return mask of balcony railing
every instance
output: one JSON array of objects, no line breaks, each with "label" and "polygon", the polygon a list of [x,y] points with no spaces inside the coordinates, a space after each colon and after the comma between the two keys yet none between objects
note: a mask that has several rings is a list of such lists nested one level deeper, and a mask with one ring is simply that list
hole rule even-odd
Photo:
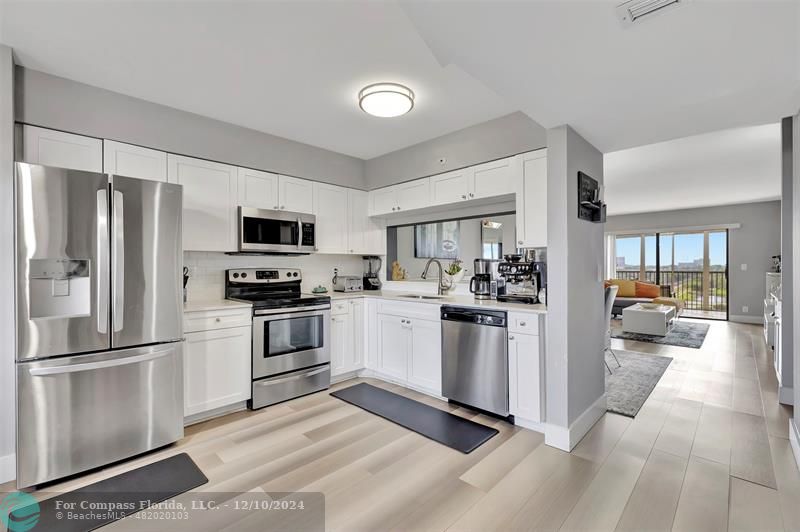
[{"label": "balcony railing", "polygon": [[[660,280],[657,280],[657,271],[645,271],[643,281],[655,284],[671,285],[673,296],[682,300],[686,311],[696,311],[699,315],[705,312],[720,313],[723,315],[711,317],[723,317],[727,312],[727,296],[728,292],[727,276],[725,271],[710,271],[704,274],[702,270],[691,271],[681,270],[660,270]],[[617,270],[616,275],[617,279],[634,280],[641,280],[641,272],[637,270]],[[707,280],[704,286],[704,278],[707,274]]]}]

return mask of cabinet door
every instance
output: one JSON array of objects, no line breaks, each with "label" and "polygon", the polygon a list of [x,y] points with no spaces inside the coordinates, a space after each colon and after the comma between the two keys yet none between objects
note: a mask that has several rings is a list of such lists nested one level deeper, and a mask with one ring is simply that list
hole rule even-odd
[{"label": "cabinet door", "polygon": [[335,376],[350,371],[349,367],[353,349],[353,327],[351,314],[343,314],[341,315],[331,316],[331,327],[330,334],[331,348],[330,352],[331,358],[331,374]]},{"label": "cabinet door", "polygon": [[397,209],[404,211],[426,207],[431,205],[430,190],[430,178],[426,178],[416,180],[396,186]]},{"label": "cabinet door", "polygon": [[407,321],[411,322],[412,340],[412,345],[409,358],[408,373],[408,382],[441,396],[441,325],[439,321],[414,319]]},{"label": "cabinet door", "polygon": [[248,326],[200,332],[186,333],[185,338],[184,365],[184,415],[189,416],[251,399],[251,328]]},{"label": "cabinet door", "polygon": [[514,165],[514,157],[511,157],[477,165],[473,167],[474,177],[474,186],[470,198],[482,198],[514,193],[516,191]]},{"label": "cabinet door", "polygon": [[348,230],[348,190],[343,187],[319,183],[314,183],[313,188],[314,212],[317,220],[316,231],[316,245],[319,253],[347,253],[351,252],[349,245]]},{"label": "cabinet door", "polygon": [[369,214],[372,216],[387,214],[396,211],[397,203],[395,187],[387,187],[375,190],[369,192],[369,201],[370,207]]},{"label": "cabinet door", "polygon": [[103,155],[102,140],[43,128],[26,125],[22,126],[22,139],[23,147],[22,152],[23,162],[42,165],[96,172],[103,172]]},{"label": "cabinet door", "polygon": [[473,172],[472,167],[430,177],[430,190],[433,205],[449,204],[456,203],[470,199],[469,195],[472,191]]},{"label": "cabinet door", "polygon": [[281,175],[279,177],[279,209],[284,210],[303,213],[312,214],[314,209],[313,200],[313,182],[308,180]]},{"label": "cabinet door", "polygon": [[406,324],[406,319],[391,315],[379,314],[378,319],[378,372],[402,381],[407,381],[408,361],[408,354],[410,350],[410,325]]},{"label": "cabinet door", "polygon": [[366,343],[365,326],[365,303],[363,299],[351,299],[350,302],[353,308],[352,313],[352,328],[353,334],[352,357],[350,360],[350,370],[353,371],[365,368],[365,347]]},{"label": "cabinet door", "polygon": [[104,139],[103,144],[104,155],[103,162],[105,173],[164,182],[167,182],[167,156],[166,152],[151,149]]},{"label": "cabinet door", "polygon": [[546,148],[517,156],[516,167],[517,183],[516,206],[517,241],[518,247],[547,247],[547,167]]},{"label": "cabinet door", "polygon": [[237,172],[235,167],[203,160],[168,154],[168,181],[183,185],[183,250],[202,251],[236,251],[236,184]]},{"label": "cabinet door", "polygon": [[509,403],[510,413],[530,421],[540,422],[542,418],[540,349],[539,348],[539,336],[520,334],[510,334],[509,339]]},{"label": "cabinet door", "polygon": [[382,255],[386,254],[385,235],[385,222],[378,218],[371,218],[368,213],[368,193],[364,191],[348,189],[349,215],[349,253],[364,255]]},{"label": "cabinet door", "polygon": [[278,210],[278,175],[271,173],[245,168],[237,168],[238,184],[238,205],[255,208],[273,210]]}]

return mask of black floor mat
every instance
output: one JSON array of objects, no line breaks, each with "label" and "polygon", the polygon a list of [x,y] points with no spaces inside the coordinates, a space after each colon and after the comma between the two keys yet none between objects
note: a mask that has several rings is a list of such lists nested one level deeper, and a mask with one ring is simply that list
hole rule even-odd
[{"label": "black floor mat", "polygon": [[[207,478],[185,452],[165,459],[45,500],[40,502],[39,522],[33,530],[63,532],[73,532],[94,530],[154,504],[171,498],[208,482]],[[93,517],[88,510],[80,511],[82,506],[88,508],[88,504],[99,508],[105,506],[120,509],[113,512],[95,512]],[[74,506],[84,518],[76,519],[67,519],[63,510]]]},{"label": "black floor mat", "polygon": [[484,443],[500,431],[394,393],[365,383],[361,383],[329,394],[331,395],[452,448],[465,453],[469,453]]}]

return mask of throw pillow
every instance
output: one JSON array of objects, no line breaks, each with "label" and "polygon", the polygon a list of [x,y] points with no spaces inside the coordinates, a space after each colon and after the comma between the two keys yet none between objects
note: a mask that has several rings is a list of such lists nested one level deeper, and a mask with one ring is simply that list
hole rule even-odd
[{"label": "throw pillow", "polygon": [[635,284],[635,291],[636,297],[641,298],[656,298],[661,296],[660,289],[658,285],[636,281]]},{"label": "throw pillow", "polygon": [[610,281],[612,285],[615,285],[619,287],[619,290],[616,297],[636,297],[636,282],[631,280],[614,279]]}]

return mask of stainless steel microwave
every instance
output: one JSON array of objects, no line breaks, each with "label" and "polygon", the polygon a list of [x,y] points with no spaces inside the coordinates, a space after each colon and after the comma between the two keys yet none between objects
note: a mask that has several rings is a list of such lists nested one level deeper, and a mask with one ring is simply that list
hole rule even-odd
[{"label": "stainless steel microwave", "polygon": [[309,254],[316,252],[316,216],[309,214],[278,210],[268,210],[238,206],[239,252],[295,254]]}]

